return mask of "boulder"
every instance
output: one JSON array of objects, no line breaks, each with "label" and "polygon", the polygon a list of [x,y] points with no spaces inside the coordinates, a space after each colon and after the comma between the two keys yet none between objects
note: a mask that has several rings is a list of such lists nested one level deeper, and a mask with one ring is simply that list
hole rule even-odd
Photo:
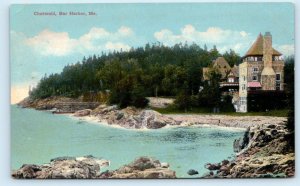
[{"label": "boulder", "polygon": [[217,170],[221,168],[221,164],[219,163],[215,164],[207,163],[205,166],[206,169],[211,170]]},{"label": "boulder", "polygon": [[199,174],[198,171],[194,170],[195,169],[191,169],[186,173],[189,175],[194,175]]},{"label": "boulder", "polygon": [[111,125],[118,125],[125,128],[134,129],[140,129],[145,128],[152,129],[156,129],[164,127],[167,125],[177,125],[181,122],[177,122],[173,119],[163,115],[155,111],[147,109],[145,110],[138,109],[134,107],[129,107],[122,109],[118,109],[117,106],[110,106],[106,107],[100,106],[99,107],[91,112],[93,116],[94,115],[98,117],[100,121],[102,121]]},{"label": "boulder", "polygon": [[12,175],[15,178],[27,179],[31,179],[35,178],[42,179],[86,179],[96,178],[100,173],[100,168],[105,166],[108,164],[106,160],[88,156],[83,157],[77,157],[79,158],[71,157],[60,157],[52,159],[49,164],[41,165],[24,165],[19,169],[13,172]]},{"label": "boulder", "polygon": [[91,114],[92,110],[90,109],[83,109],[85,110],[80,110],[75,112],[74,115],[74,116],[79,117],[87,116]]},{"label": "boulder", "polygon": [[132,162],[127,165],[125,165],[116,170],[112,171],[106,172],[100,175],[100,178],[152,178],[150,179],[157,178],[176,178],[176,172],[169,169],[168,170],[169,164],[167,163],[160,163],[159,160],[147,157],[139,157]]},{"label": "boulder", "polygon": [[235,140],[234,144],[235,148],[238,152],[235,159],[231,161],[224,160],[219,164],[207,164],[205,167],[210,170],[216,170],[217,174],[213,175],[206,174],[202,178],[274,178],[293,177],[295,172],[295,155],[294,150],[289,143],[290,136],[289,132],[284,124],[266,124],[264,125],[258,125],[250,128],[241,139]]},{"label": "boulder", "polygon": [[165,163],[161,163],[161,167],[164,168],[169,168],[170,165],[169,164],[164,162]]}]

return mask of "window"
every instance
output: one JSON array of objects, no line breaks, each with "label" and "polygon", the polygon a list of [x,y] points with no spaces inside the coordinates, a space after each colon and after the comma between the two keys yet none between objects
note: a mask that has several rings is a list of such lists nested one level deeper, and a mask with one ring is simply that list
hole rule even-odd
[{"label": "window", "polygon": [[276,81],[280,81],[281,79],[280,74],[276,74]]},{"label": "window", "polygon": [[252,80],[255,81],[257,81],[257,79],[258,81],[257,76],[252,76]]},{"label": "window", "polygon": [[276,82],[276,90],[280,90],[280,82]]},{"label": "window", "polygon": [[253,67],[253,72],[258,72],[258,68],[257,67]]},{"label": "window", "polygon": [[243,76],[244,81],[246,81],[246,76]]}]

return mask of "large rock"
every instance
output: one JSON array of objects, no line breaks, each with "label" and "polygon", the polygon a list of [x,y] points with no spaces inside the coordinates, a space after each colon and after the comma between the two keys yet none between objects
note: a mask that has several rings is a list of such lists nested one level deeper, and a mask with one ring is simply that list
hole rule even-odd
[{"label": "large rock", "polygon": [[90,115],[90,114],[92,110],[90,109],[83,109],[85,110],[80,110],[75,112],[74,115],[74,116],[79,117],[87,116]]},{"label": "large rock", "polygon": [[176,178],[176,176],[175,171],[173,171],[161,165],[160,161],[147,157],[139,157],[132,162],[127,165],[125,165],[118,169],[113,171],[108,171],[103,173],[98,177],[103,178],[153,178]]},{"label": "large rock", "polygon": [[194,175],[199,174],[198,171],[194,170],[195,169],[191,169],[186,173],[189,175]]},{"label": "large rock", "polygon": [[24,164],[21,168],[17,170],[12,173],[12,177],[20,179],[83,179],[108,178],[176,178],[175,171],[169,170],[166,166],[162,166],[159,161],[148,157],[141,157],[136,159],[132,162],[127,165],[125,165],[116,170],[112,171],[107,171],[100,173],[100,169],[104,167],[109,166],[110,162],[106,160],[88,155],[90,156],[78,157],[60,157],[52,159],[49,164],[40,165]]},{"label": "large rock", "polygon": [[231,161],[225,160],[218,164],[207,164],[206,168],[210,170],[217,170],[216,174],[207,174],[202,177],[207,178],[267,178],[290,177],[294,176],[295,170],[295,155],[294,151],[288,143],[287,139],[289,138],[290,134],[284,124],[265,124],[252,127],[246,131],[244,137],[235,141],[234,144],[235,151],[238,152],[235,160]]},{"label": "large rock", "polygon": [[100,121],[106,123],[110,125],[118,125],[125,128],[134,129],[141,129],[145,128],[152,129],[156,129],[164,127],[167,125],[178,125],[182,122],[178,122],[171,118],[167,116],[161,114],[155,111],[147,109],[147,110],[138,109],[134,107],[129,107],[122,109],[118,109],[118,107],[116,106],[107,106],[105,107],[102,105],[97,108],[91,112],[91,114],[98,117]]},{"label": "large rock", "polygon": [[234,152],[239,152],[243,149],[246,148],[249,143],[251,136],[250,131],[250,127],[248,127],[244,134],[244,136],[242,138],[234,140],[233,146],[234,150]]},{"label": "large rock", "polygon": [[207,163],[205,166],[206,169],[211,170],[216,170],[220,169],[221,165],[221,164],[218,163],[216,164]]},{"label": "large rock", "polygon": [[14,178],[29,179],[37,178],[38,179],[77,179],[85,179],[96,178],[100,173],[100,168],[110,165],[107,160],[96,158],[92,156],[86,156],[84,157],[77,157],[79,158],[71,157],[61,157],[50,160],[52,161],[48,164],[42,165],[30,165],[26,164],[22,166],[19,170],[13,172],[12,175]]}]

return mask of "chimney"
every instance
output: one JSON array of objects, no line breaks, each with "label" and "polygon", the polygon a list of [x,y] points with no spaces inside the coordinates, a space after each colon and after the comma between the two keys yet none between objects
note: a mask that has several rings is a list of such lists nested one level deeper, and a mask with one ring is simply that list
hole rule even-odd
[{"label": "chimney", "polygon": [[272,43],[272,37],[270,33],[271,32],[266,32],[264,36],[263,37],[263,57],[264,67],[261,74],[261,80],[262,90],[275,90],[275,73],[273,68],[272,67],[272,56],[273,52]]},{"label": "chimney", "polygon": [[272,56],[273,52],[272,43],[272,34],[271,36],[270,32],[266,32],[264,36],[263,37],[263,54],[264,68],[262,72],[262,75],[275,75],[275,73],[272,67]]}]

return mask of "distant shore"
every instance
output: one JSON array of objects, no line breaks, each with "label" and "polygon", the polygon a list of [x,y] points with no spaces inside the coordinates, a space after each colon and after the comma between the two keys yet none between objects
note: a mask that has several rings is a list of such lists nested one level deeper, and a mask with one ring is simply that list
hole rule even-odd
[{"label": "distant shore", "polygon": [[[87,102],[81,102],[81,100],[62,97],[52,97],[46,99],[31,101],[27,98],[17,105],[27,108],[32,108],[40,110],[49,110],[53,109],[55,110],[61,107],[62,112],[74,111],[74,113],[70,114],[88,121],[105,124],[116,127],[120,127],[130,129],[157,129],[165,127],[180,126],[191,126],[210,125],[222,127],[244,128],[245,129],[253,126],[269,124],[282,124],[287,121],[287,117],[259,116],[238,116],[214,114],[187,114],[183,113],[175,114],[161,114],[158,112],[151,109],[138,109],[133,107],[129,107],[122,109],[120,109],[116,106],[88,104]],[[163,99],[152,99],[152,102],[161,107],[170,104],[170,100]],[[64,105],[64,107],[60,106]]]}]

